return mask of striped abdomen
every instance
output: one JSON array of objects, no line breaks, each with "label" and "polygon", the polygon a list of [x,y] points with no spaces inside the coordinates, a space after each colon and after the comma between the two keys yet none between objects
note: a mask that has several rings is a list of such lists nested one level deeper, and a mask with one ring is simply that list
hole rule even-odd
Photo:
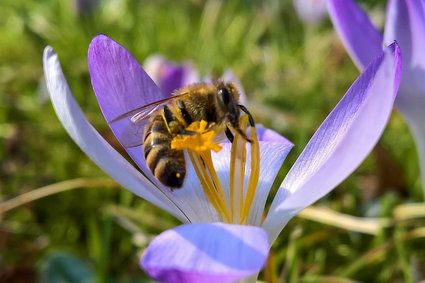
[{"label": "striped abdomen", "polygon": [[162,115],[158,113],[153,118],[150,123],[146,126],[144,136],[144,154],[147,165],[153,174],[163,185],[174,188],[180,188],[183,184],[186,171],[184,155],[183,151],[171,149],[170,145],[173,137],[168,130]]}]

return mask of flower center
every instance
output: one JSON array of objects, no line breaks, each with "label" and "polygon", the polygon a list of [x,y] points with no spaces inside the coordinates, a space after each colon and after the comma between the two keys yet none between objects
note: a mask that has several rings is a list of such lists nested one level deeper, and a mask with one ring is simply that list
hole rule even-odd
[{"label": "flower center", "polygon": [[216,142],[213,141],[217,134],[218,133],[214,130],[215,126],[215,122],[209,125],[206,121],[202,120],[200,121],[196,121],[191,124],[185,129],[188,133],[187,135],[178,135],[172,140],[171,144],[171,148],[179,150],[187,149],[191,151],[200,153],[206,151],[212,150],[218,152],[223,148]]},{"label": "flower center", "polygon": [[[231,149],[230,168],[230,181],[228,185],[229,189],[229,193],[227,197],[213,164],[211,154],[212,150],[216,152],[220,151],[222,148],[214,139],[223,131],[223,127],[218,126],[213,123],[208,125],[207,121],[198,121],[191,124],[186,130],[188,134],[176,136],[172,141],[171,148],[181,150],[186,149],[202,186],[203,191],[212,205],[213,205],[223,222],[231,223],[246,224],[255,195],[259,177],[260,163],[260,156],[259,143],[256,134],[255,127],[252,127],[249,138],[253,141],[250,143],[251,151],[251,163],[248,182],[245,184],[246,165],[247,155],[247,141],[236,131],[232,131],[234,137]],[[246,133],[248,121],[248,116],[244,115],[240,120],[241,130]]]}]

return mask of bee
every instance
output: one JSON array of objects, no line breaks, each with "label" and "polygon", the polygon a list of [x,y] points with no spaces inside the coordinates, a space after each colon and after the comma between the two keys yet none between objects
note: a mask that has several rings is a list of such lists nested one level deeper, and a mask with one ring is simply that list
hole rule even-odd
[{"label": "bee", "polygon": [[211,83],[199,83],[188,86],[176,91],[171,97],[154,102],[121,115],[108,123],[110,124],[122,121],[127,121],[126,129],[121,134],[119,138],[124,147],[130,148],[143,145],[143,151],[147,166],[154,176],[164,185],[173,189],[181,188],[186,174],[186,165],[183,150],[171,149],[171,141],[178,135],[191,135],[195,133],[185,130],[192,122],[204,120],[210,125],[225,125],[225,135],[233,143],[233,133],[238,133],[247,141],[252,142],[239,127],[240,110],[248,114],[250,125],[254,126],[253,118],[245,106],[238,104],[239,94],[234,83],[225,83],[221,81]]}]

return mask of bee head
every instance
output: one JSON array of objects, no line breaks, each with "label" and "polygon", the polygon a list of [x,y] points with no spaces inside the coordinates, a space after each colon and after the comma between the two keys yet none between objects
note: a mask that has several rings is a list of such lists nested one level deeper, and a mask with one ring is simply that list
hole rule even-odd
[{"label": "bee head", "polygon": [[218,97],[218,102],[220,105],[222,110],[226,113],[226,117],[232,125],[237,125],[240,113],[239,109],[237,105],[238,104],[239,94],[234,83],[225,83],[219,80],[216,84]]},{"label": "bee head", "polygon": [[219,82],[217,85],[218,93],[218,97],[221,104],[224,109],[226,109],[226,118],[231,127],[239,133],[245,139],[251,142],[247,137],[241,130],[239,126],[240,110],[244,111],[248,115],[251,126],[255,126],[252,116],[246,108],[242,105],[238,104],[239,97],[239,93],[234,83],[227,83]]},{"label": "bee head", "polygon": [[235,84],[231,82],[227,83],[225,83],[221,81],[217,81],[215,84],[217,89],[220,102],[225,106],[229,106],[233,104],[237,104],[239,99],[239,93]]}]

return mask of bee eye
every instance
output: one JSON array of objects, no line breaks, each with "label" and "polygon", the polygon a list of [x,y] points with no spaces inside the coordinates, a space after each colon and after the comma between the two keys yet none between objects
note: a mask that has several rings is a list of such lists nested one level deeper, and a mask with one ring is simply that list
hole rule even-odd
[{"label": "bee eye", "polygon": [[220,88],[218,92],[219,96],[224,104],[227,105],[229,104],[230,100],[230,95],[229,91],[225,88]]}]

